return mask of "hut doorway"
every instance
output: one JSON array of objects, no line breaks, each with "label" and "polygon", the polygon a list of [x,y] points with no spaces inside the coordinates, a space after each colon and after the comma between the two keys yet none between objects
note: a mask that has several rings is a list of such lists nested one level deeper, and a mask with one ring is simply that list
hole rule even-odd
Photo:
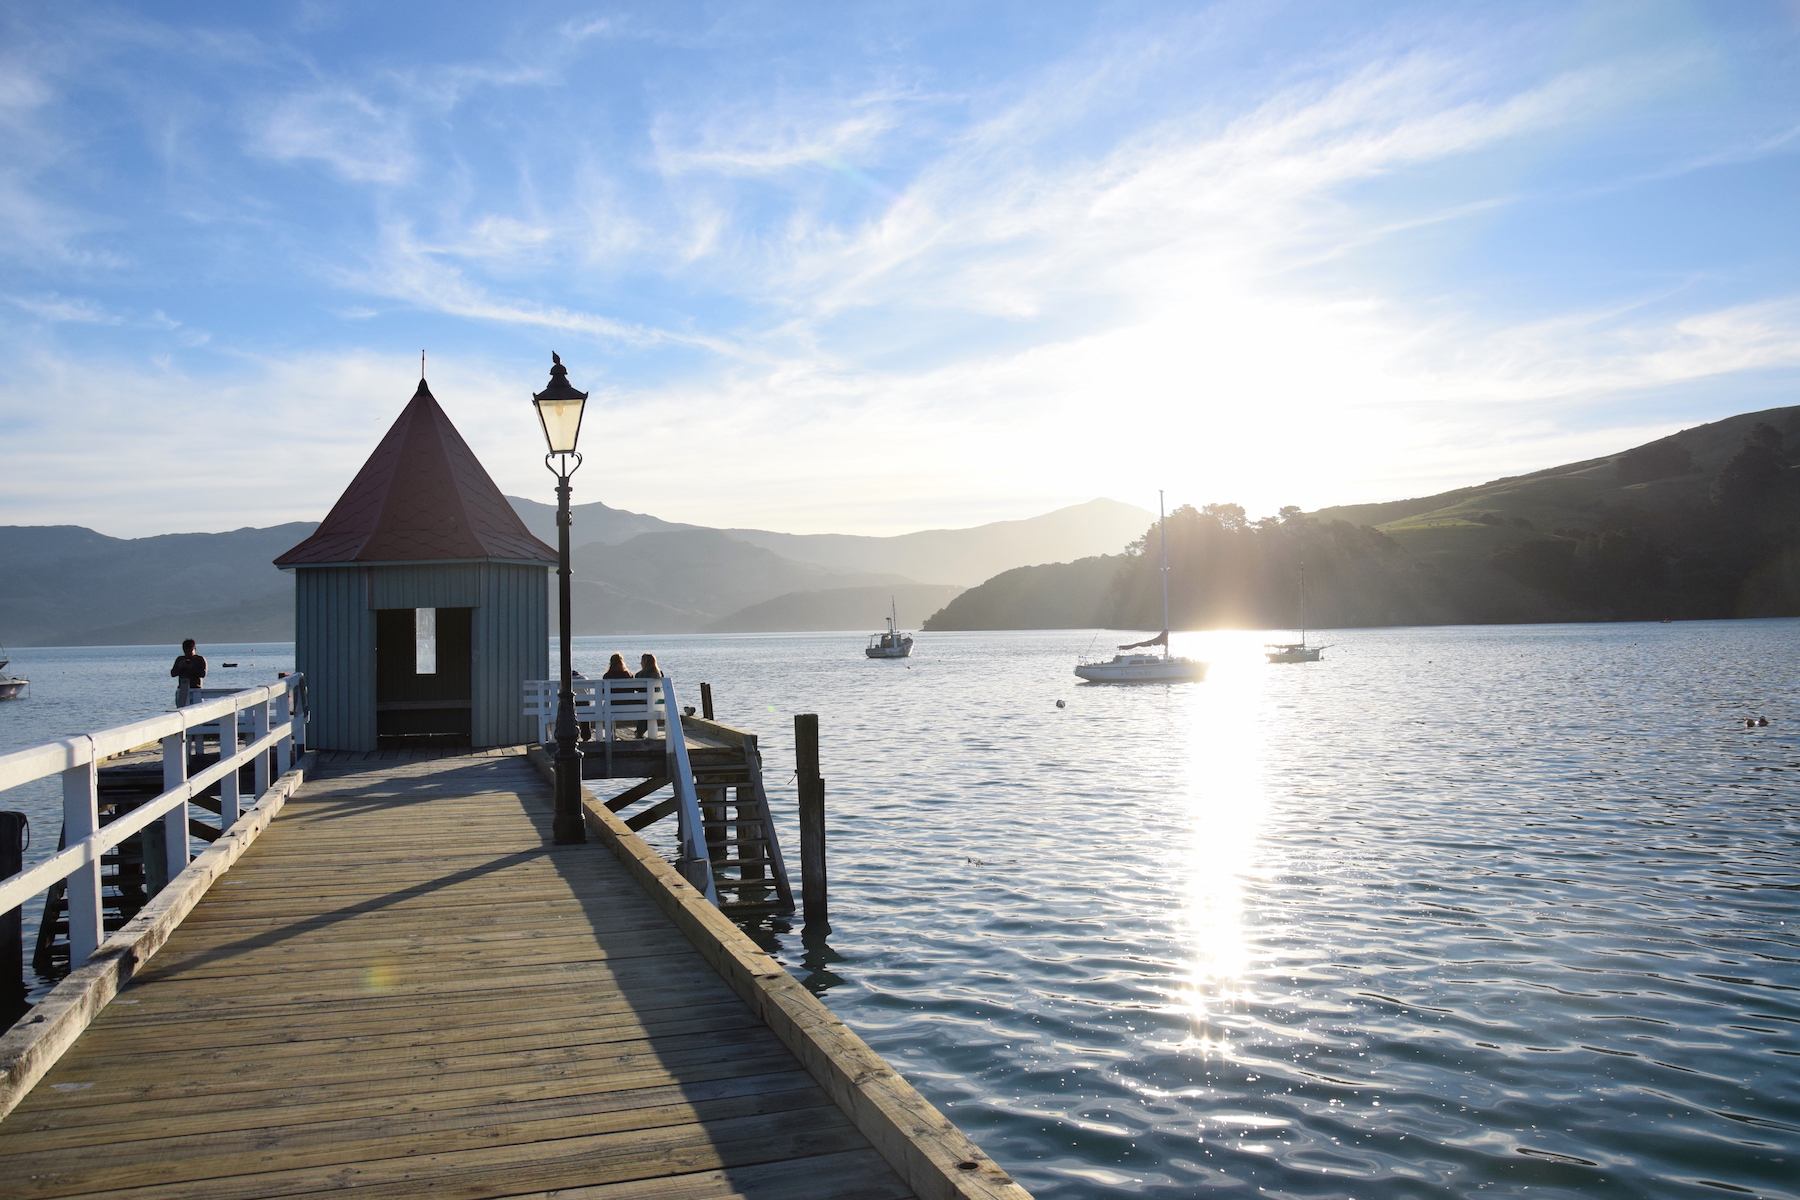
[{"label": "hut doorway", "polygon": [[382,747],[462,747],[471,743],[472,608],[376,609],[376,711],[378,744]]}]

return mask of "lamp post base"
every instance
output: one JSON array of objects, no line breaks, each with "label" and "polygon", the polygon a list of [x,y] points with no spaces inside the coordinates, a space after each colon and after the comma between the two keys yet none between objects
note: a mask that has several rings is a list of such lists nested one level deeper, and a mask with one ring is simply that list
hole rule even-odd
[{"label": "lamp post base", "polygon": [[580,803],[582,758],[572,740],[565,744],[559,737],[559,746],[553,759],[554,773],[554,810],[552,830],[554,844],[563,845],[586,843],[585,824]]}]

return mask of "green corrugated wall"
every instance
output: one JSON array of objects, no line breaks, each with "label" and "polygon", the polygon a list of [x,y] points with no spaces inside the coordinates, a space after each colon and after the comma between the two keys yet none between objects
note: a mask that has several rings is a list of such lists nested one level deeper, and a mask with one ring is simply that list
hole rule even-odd
[{"label": "green corrugated wall", "polygon": [[376,609],[425,608],[473,608],[482,605],[481,578],[486,564],[478,562],[453,562],[424,564],[368,567],[370,592],[369,607]]},{"label": "green corrugated wall", "polygon": [[375,692],[375,621],[368,600],[366,569],[358,567],[299,568],[296,572],[296,666],[305,676],[312,721],[307,732],[307,744],[324,749],[363,751],[376,749]]},{"label": "green corrugated wall", "polygon": [[482,565],[481,602],[473,614],[474,660],[472,710],[473,742],[478,746],[513,745],[531,741],[536,735],[536,724],[522,716],[521,684],[524,680],[549,678],[548,568],[490,563]]},{"label": "green corrugated wall", "polygon": [[375,608],[472,608],[471,730],[474,746],[516,745],[532,739],[536,728],[521,715],[521,682],[548,677],[548,568],[488,562],[356,567],[303,567],[296,570],[296,666],[306,674],[312,715],[308,744],[325,749],[364,751],[376,749]]}]

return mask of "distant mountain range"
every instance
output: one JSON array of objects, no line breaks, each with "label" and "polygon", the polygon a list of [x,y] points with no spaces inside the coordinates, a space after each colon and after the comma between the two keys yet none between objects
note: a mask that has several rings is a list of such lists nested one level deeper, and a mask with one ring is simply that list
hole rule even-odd
[{"label": "distant mountain range", "polygon": [[214,632],[191,634],[222,640],[292,640],[292,581],[272,565],[272,559],[307,536],[317,523],[293,523],[265,528],[246,528],[224,533],[171,534],[137,539],[116,539],[79,526],[0,527],[0,641],[12,645],[118,645],[166,642],[190,635],[171,631],[190,626]]},{"label": "distant mountain range", "polygon": [[[965,588],[1001,571],[1032,562],[1117,550],[1143,526],[1149,512],[1110,500],[1099,499],[1027,520],[885,537],[805,535],[687,525],[594,503],[574,507],[573,600],[577,633],[744,631],[827,628],[879,630],[891,594],[912,626]],[[270,528],[118,540],[78,526],[0,527],[0,642],[16,645],[169,644],[189,635],[203,641],[283,641],[292,639],[292,581],[270,561],[306,537],[317,523],[294,523]],[[536,535],[555,545],[554,507],[522,498],[507,498]]]},{"label": "distant mountain range", "polygon": [[[920,581],[938,581],[970,587],[1012,567],[1066,557],[1074,545],[1096,552],[1115,551],[1138,532],[1149,513],[1145,509],[1102,498],[1029,519],[997,522],[971,528],[930,530],[884,537],[831,534],[800,535],[741,528],[707,530],[771,552],[786,560],[840,572],[897,575]],[[703,531],[703,527],[676,523],[595,503],[572,507],[572,544],[579,547],[595,543],[620,544],[641,536]],[[557,543],[554,506],[516,497],[507,497],[532,532],[552,546]]]},{"label": "distant mountain range", "polygon": [[[1305,512],[1286,508],[1280,517],[1251,522],[1236,504],[1185,505],[1170,515],[1171,620],[1176,628],[1292,628],[1299,623],[1297,579],[1305,563],[1311,627],[1800,615],[1800,410],[1799,406],[1738,415],[1618,453],[1426,497]],[[961,594],[926,623],[927,630],[1082,627],[1156,629],[1162,623],[1156,530],[1148,524],[1135,553],[1015,568]]]},{"label": "distant mountain range", "polygon": [[[1615,454],[1429,496],[1251,521],[1232,503],[1180,508],[1170,515],[1176,627],[1288,628],[1297,622],[1295,580],[1306,562],[1313,627],[1800,614],[1800,406],[1730,417]],[[576,507],[573,599],[577,633],[879,629],[891,595],[900,605],[903,626],[942,629],[1089,627],[1154,628],[1161,620],[1156,564],[1140,550],[1155,543],[1151,512],[1099,498],[1032,519],[887,537],[794,534],[693,526],[595,503]],[[312,532],[313,522],[121,540],[76,526],[0,527],[0,643],[86,645],[291,640],[293,582],[270,562]],[[554,509],[536,501],[508,498],[534,533],[555,544]]]}]

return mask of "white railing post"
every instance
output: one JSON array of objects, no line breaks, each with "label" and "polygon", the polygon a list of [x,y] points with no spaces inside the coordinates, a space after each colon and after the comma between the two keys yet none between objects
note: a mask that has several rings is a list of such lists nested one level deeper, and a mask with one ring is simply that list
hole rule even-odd
[{"label": "white railing post", "polygon": [[[231,827],[239,817],[241,809],[240,787],[238,770],[234,767],[220,779],[221,832]],[[238,758],[238,710],[234,709],[230,712],[221,716],[217,724],[219,751],[219,761],[223,763]]]},{"label": "white railing post", "polygon": [[[253,784],[255,801],[259,801],[269,788],[271,780],[269,751],[265,750],[257,753],[254,764]],[[270,732],[271,705],[266,696],[264,700],[252,706],[250,711],[252,724],[252,743],[258,742]]]},{"label": "white railing post", "polygon": [[[665,714],[664,726],[667,766],[677,805],[681,859],[677,869],[711,902],[717,904],[717,894],[704,834],[704,827],[672,683],[665,677],[659,681]],[[653,717],[656,687],[646,688],[646,717]]]},{"label": "white railing post", "polygon": [[296,678],[304,680],[303,676],[296,675],[290,678],[290,692],[293,698],[290,707],[291,718],[289,722],[290,738],[289,745],[291,754],[303,749],[307,743],[308,706],[304,692],[304,681],[296,686],[292,680]]},{"label": "white railing post", "polygon": [[277,726],[283,728],[289,735],[277,744],[276,751],[277,776],[284,775],[290,768],[293,744],[291,715],[292,709],[292,684],[289,676],[287,686],[275,702],[275,722]]},{"label": "white railing post", "polygon": [[607,778],[613,778],[613,760],[615,736],[614,695],[611,681],[603,679],[599,683],[600,697],[598,717],[604,733],[604,770]]},{"label": "white railing post", "polygon": [[[174,880],[188,863],[188,807],[185,802],[173,807],[163,818],[165,883]],[[163,789],[165,793],[180,787],[188,778],[187,744],[190,731],[162,738],[163,770]]]},{"label": "white railing post", "polygon": [[[71,971],[85,962],[98,947],[104,936],[99,854],[93,860],[78,867],[67,877],[66,890],[68,933]],[[97,768],[92,751],[92,738],[84,738],[88,746],[87,762],[62,771],[64,842],[71,847],[94,834],[99,828],[97,796]]]}]

